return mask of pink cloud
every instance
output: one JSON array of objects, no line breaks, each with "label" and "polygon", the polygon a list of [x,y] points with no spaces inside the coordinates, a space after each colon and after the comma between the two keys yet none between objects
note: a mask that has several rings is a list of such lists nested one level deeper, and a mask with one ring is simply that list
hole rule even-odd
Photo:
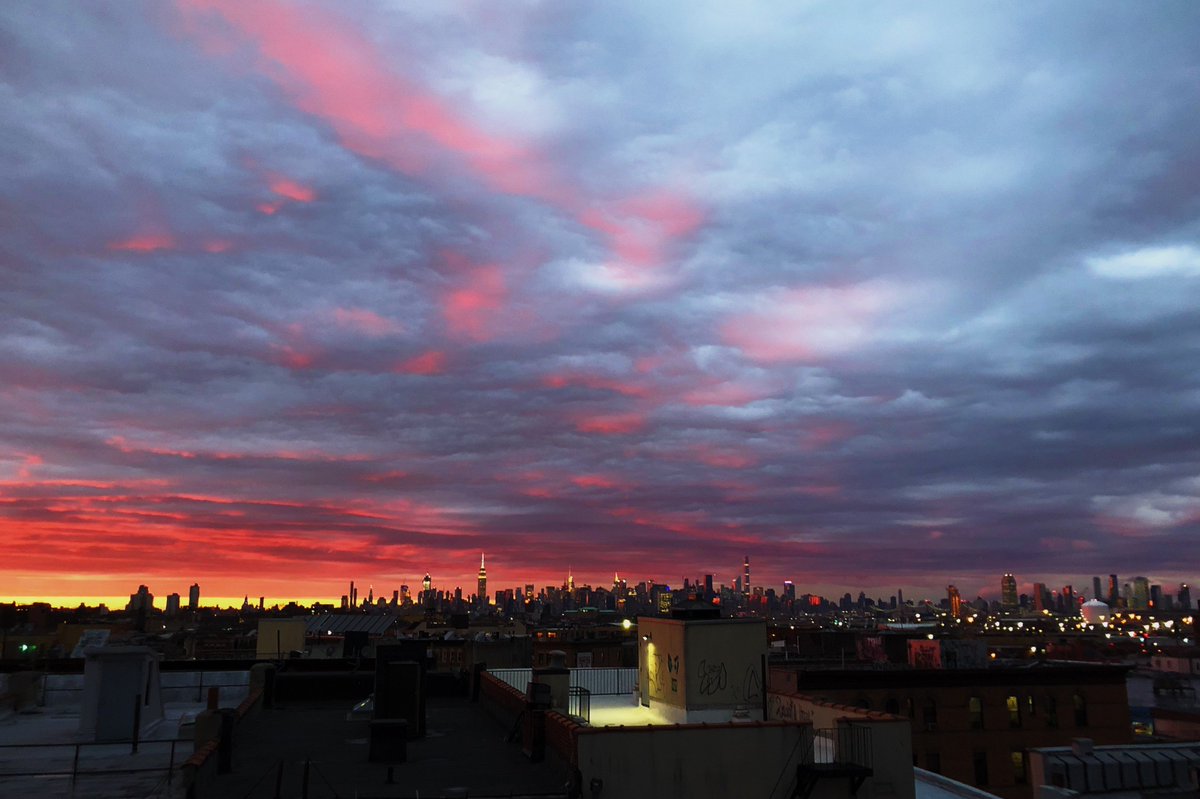
[{"label": "pink cloud", "polygon": [[[330,123],[345,148],[412,176],[445,169],[463,171],[498,192],[533,198],[554,205],[603,237],[613,262],[602,266],[604,281],[621,288],[641,288],[651,283],[645,272],[668,258],[672,243],[696,230],[704,221],[703,211],[683,194],[655,187],[626,198],[597,202],[569,182],[546,155],[528,143],[492,133],[457,110],[453,104],[402,75],[394,65],[402,53],[382,51],[373,39],[326,7],[306,7],[269,0],[247,3],[236,0],[181,0],[187,15],[183,29],[214,54],[226,52],[202,23],[206,14],[217,15],[256,45],[261,55],[258,70],[279,84],[300,109]],[[279,183],[276,192],[293,200],[308,196],[311,190]],[[278,210],[278,205],[263,203],[258,210],[269,215]]]},{"label": "pink cloud", "polygon": [[656,266],[664,260],[667,248],[673,240],[688,235],[702,224],[704,216],[700,209],[683,196],[663,190],[655,190],[611,203],[601,208],[594,207],[583,210],[578,217],[582,224],[605,234],[615,258],[623,265],[639,267]]},{"label": "pink cloud", "polygon": [[109,243],[108,249],[113,251],[136,252],[145,253],[169,249],[174,249],[177,245],[175,238],[170,233],[142,233],[126,239]]},{"label": "pink cloud", "polygon": [[680,397],[685,404],[696,406],[715,406],[740,407],[769,396],[774,392],[764,386],[734,381],[723,381],[700,387],[686,392]]},{"label": "pink cloud", "polygon": [[338,326],[374,337],[379,337],[403,331],[403,326],[372,311],[360,308],[340,308],[333,309],[332,316],[333,320]]},{"label": "pink cloud", "polygon": [[444,352],[431,350],[404,361],[394,367],[393,372],[416,375],[436,375],[445,372],[447,358]]},{"label": "pink cloud", "polygon": [[867,343],[875,333],[874,325],[878,316],[898,301],[898,291],[886,285],[874,282],[845,286],[822,286],[798,288],[774,293],[762,298],[754,310],[731,317],[721,327],[721,337],[726,344],[736,347],[752,360],[769,363],[814,361],[852,351]]},{"label": "pink cloud", "polygon": [[579,418],[575,422],[576,429],[581,432],[605,435],[618,435],[631,433],[643,429],[647,423],[646,415],[639,413],[628,413],[588,416]]},{"label": "pink cloud", "polygon": [[625,483],[619,479],[603,475],[595,474],[573,476],[570,480],[572,483],[581,488],[608,489],[615,489],[627,487]]},{"label": "pink cloud", "polygon": [[31,454],[22,456],[22,463],[17,472],[17,477],[22,480],[28,480],[32,478],[34,468],[42,465],[44,461],[42,457],[34,454]]},{"label": "pink cloud", "polygon": [[304,203],[311,203],[316,197],[314,190],[285,177],[277,176],[270,181],[270,189],[276,194],[293,201]]},{"label": "pink cloud", "polygon": [[857,434],[857,427],[847,423],[834,421],[817,424],[801,432],[801,448],[805,451],[818,451],[850,438]]},{"label": "pink cloud", "polygon": [[687,449],[685,454],[688,459],[693,459],[709,466],[726,469],[740,470],[756,465],[758,460],[754,455],[747,453],[704,445],[696,445]]},{"label": "pink cloud", "polygon": [[442,311],[451,335],[476,341],[488,341],[497,335],[501,315],[508,295],[508,291],[503,271],[497,265],[485,265],[473,269],[468,275],[465,284],[445,295],[442,304]]},{"label": "pink cloud", "polygon": [[550,374],[542,378],[541,384],[549,388],[560,389],[572,387],[581,387],[589,389],[608,391],[628,397],[639,397],[647,395],[647,390],[641,386],[616,379],[594,374],[571,372]]},{"label": "pink cloud", "polygon": [[[409,175],[424,172],[440,159],[440,153],[453,153],[489,185],[504,192],[553,199],[563,194],[549,177],[546,163],[526,145],[487,133],[452,109],[450,104],[396,73],[390,63],[398,53],[382,54],[375,42],[337,15],[323,9],[262,0],[251,4],[228,0],[185,0],[184,8],[192,12],[214,11],[256,43],[264,58],[259,69],[285,89],[300,109],[329,121],[345,147],[365,156],[378,159]],[[192,19],[188,32],[206,39]]]},{"label": "pink cloud", "polygon": [[274,362],[293,370],[306,370],[314,367],[317,359],[317,353],[303,350],[289,344],[272,344],[271,349]]},{"label": "pink cloud", "polygon": [[408,477],[410,473],[400,470],[389,470],[389,471],[367,475],[362,478],[364,481],[372,483],[384,483],[398,481],[402,480]]}]

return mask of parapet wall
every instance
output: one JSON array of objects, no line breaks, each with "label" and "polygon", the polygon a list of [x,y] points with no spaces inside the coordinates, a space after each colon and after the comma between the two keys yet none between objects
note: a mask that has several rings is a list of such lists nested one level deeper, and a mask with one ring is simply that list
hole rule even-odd
[{"label": "parapet wall", "polygon": [[511,724],[524,711],[526,704],[526,698],[525,694],[487,672],[482,672],[480,676],[480,697],[481,703],[489,713],[503,724]]},{"label": "parapet wall", "polygon": [[[754,796],[775,799],[791,796],[796,783],[796,767],[802,761],[807,725],[774,722],[751,723],[589,727],[563,725],[559,733],[574,738],[581,786],[590,786],[598,779],[603,797],[660,796]],[[548,743],[551,734],[548,720]]]}]

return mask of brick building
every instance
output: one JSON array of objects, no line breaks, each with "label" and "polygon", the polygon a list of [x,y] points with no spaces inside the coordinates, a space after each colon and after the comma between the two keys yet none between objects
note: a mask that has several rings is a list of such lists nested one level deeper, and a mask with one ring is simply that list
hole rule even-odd
[{"label": "brick building", "polygon": [[1027,749],[1066,745],[1079,736],[1091,738],[1098,744],[1121,744],[1133,741],[1123,667],[1077,663],[1041,663],[1015,667],[997,666],[981,669],[807,669],[799,667],[772,666],[769,677],[771,690],[799,692],[821,699],[906,717],[911,721],[914,765],[988,791],[1008,799],[1028,799],[1034,795],[1028,779]]}]

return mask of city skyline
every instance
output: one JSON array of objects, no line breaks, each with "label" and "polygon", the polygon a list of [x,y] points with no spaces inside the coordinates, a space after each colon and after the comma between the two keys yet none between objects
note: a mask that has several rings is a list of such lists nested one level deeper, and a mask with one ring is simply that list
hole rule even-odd
[{"label": "city skyline", "polygon": [[[791,578],[752,583],[752,589],[771,590],[780,596],[789,583],[797,595],[815,595],[836,603],[845,594],[856,598],[860,593],[873,601],[895,599],[898,595],[910,605],[928,601],[936,604],[956,591],[964,603],[980,598],[1005,604],[1002,585],[1009,576],[1014,577],[1017,595],[1032,602],[1039,587],[1056,596],[1069,586],[1077,603],[1096,598],[1092,591],[1092,580],[1101,580],[1103,594],[1107,594],[1109,574],[1054,579],[1037,573],[1028,579],[1007,573],[996,575],[992,585],[980,585],[978,590],[960,590],[952,581],[932,590],[913,585],[887,586],[798,584]],[[476,595],[469,587],[477,584],[483,565],[465,581],[461,575],[437,577],[430,574],[384,579],[378,582],[353,580],[330,584],[331,593],[307,593],[303,590],[281,595],[273,595],[254,590],[251,582],[239,593],[209,595],[196,583],[180,588],[168,580],[158,587],[139,584],[141,588],[149,588],[155,607],[163,607],[170,594],[179,594],[186,608],[192,589],[197,590],[198,606],[236,607],[247,601],[256,606],[261,597],[267,606],[280,606],[293,602],[303,605],[318,603],[337,605],[348,596],[347,586],[357,586],[357,601],[360,605],[368,594],[386,600],[406,586],[414,598],[424,589],[423,578],[430,577],[432,591],[452,594],[457,588],[465,597]],[[743,574],[736,574],[726,582],[716,574],[705,573],[674,578],[619,573],[595,580],[582,579],[570,568],[560,579],[544,578],[506,579],[508,574],[518,574],[520,569],[507,568],[500,578],[489,577],[488,599],[505,590],[520,590],[532,584],[537,592],[552,588],[565,588],[572,577],[574,587],[610,590],[616,577],[631,588],[640,583],[667,585],[673,592],[682,590],[685,578],[696,588],[704,585],[706,577],[712,576],[714,588],[734,591]],[[129,594],[115,593],[110,595],[26,596],[0,596],[0,602],[34,603],[47,602],[60,607],[103,604],[116,608],[124,606]],[[1194,579],[1176,583],[1164,582],[1145,575],[1117,576],[1117,596],[1137,592],[1136,581],[1145,579],[1147,591],[1151,585],[1174,598],[1178,590],[1197,584]],[[364,586],[369,594],[358,593]],[[1190,593],[1187,608],[1192,608]]]},{"label": "city skyline", "polygon": [[1177,586],[1200,533],[1200,196],[1194,131],[1200,128],[1200,6],[1190,2],[849,8],[619,2],[589,6],[184,1],[1,6],[0,249],[0,591],[9,597],[120,597],[141,583],[182,593],[195,581],[211,596],[329,595],[348,579],[390,589],[425,575],[472,587],[485,551],[489,587],[559,579],[573,565],[578,582],[711,575],[730,585],[749,553],[756,581],[826,590],[999,592],[998,571],[1089,593],[1092,576],[1126,572]]}]

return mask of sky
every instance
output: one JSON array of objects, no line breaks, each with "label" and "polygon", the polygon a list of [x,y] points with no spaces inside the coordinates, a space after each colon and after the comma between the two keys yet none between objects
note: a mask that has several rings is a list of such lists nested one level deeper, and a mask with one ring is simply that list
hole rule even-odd
[{"label": "sky", "polygon": [[1091,574],[1196,582],[1200,512],[1200,6],[1193,2],[900,4],[664,2],[309,2],[185,0],[171,2],[0,4],[0,596],[119,596],[145,583],[159,596],[198,582],[206,596],[338,597],[351,579],[385,593],[430,573],[436,587],[472,589],[483,551],[492,589],[549,582],[680,581],[709,573],[729,585],[749,554],[755,582],[841,596],[841,591],[998,594],[1000,573],[1089,591]]}]

